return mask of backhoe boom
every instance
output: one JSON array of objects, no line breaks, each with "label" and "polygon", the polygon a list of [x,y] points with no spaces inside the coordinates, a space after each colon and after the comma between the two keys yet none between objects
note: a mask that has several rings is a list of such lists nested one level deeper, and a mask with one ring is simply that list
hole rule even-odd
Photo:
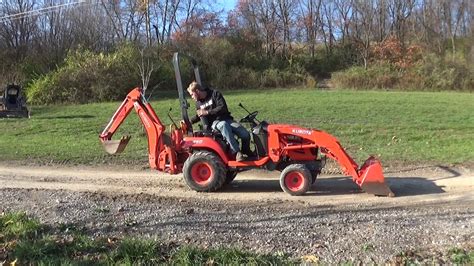
[{"label": "backhoe boom", "polygon": [[164,141],[164,132],[165,128],[153,109],[150,104],[146,101],[141,88],[135,88],[130,92],[114,114],[106,127],[100,135],[100,139],[106,151],[111,154],[114,154],[122,152],[129,141],[130,137],[123,137],[118,141],[110,140],[117,130],[132,110],[135,109],[147,133],[148,141],[149,161],[151,168],[156,169],[158,168],[158,158],[161,152],[165,150]]}]

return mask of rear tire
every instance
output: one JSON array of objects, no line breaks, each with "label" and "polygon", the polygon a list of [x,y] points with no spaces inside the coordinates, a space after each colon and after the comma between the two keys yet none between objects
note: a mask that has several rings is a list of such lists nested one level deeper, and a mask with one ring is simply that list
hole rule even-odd
[{"label": "rear tire", "polygon": [[280,185],[283,190],[287,193],[293,196],[297,196],[305,194],[309,189],[311,185],[312,177],[311,173],[305,165],[301,164],[291,164],[286,167],[282,172],[280,176]]},{"label": "rear tire", "polygon": [[226,179],[226,170],[224,165],[220,158],[211,152],[205,151],[200,151],[190,155],[183,165],[183,172],[184,180],[190,189],[200,192],[209,192],[219,190],[223,186]]}]

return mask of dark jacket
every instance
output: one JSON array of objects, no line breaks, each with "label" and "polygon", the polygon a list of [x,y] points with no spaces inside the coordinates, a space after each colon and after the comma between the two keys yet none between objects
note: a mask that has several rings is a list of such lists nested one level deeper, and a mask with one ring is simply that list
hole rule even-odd
[{"label": "dark jacket", "polygon": [[[207,122],[207,125],[203,125],[210,127],[215,120],[226,120],[228,119],[233,120],[233,118],[228,110],[226,102],[223,96],[219,91],[210,89],[207,92],[206,98],[202,100],[198,100],[196,103],[196,110],[203,109],[208,110],[208,115],[206,115],[204,120]],[[196,123],[202,119],[196,115],[191,118],[191,123]]]}]

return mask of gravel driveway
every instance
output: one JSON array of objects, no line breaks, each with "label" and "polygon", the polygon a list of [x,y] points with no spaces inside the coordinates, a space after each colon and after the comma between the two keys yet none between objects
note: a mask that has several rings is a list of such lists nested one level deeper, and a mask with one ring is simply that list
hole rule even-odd
[{"label": "gravel driveway", "polygon": [[474,249],[474,186],[472,170],[464,168],[426,167],[398,170],[386,173],[386,179],[397,196],[393,198],[377,197],[360,192],[349,178],[338,176],[324,176],[319,178],[308,195],[300,197],[292,197],[282,192],[278,183],[278,173],[255,171],[239,174],[234,182],[223,191],[216,193],[196,193],[187,189],[181,175],[171,176],[148,170],[121,169],[117,170],[93,167],[79,167],[67,168],[0,165],[0,195],[3,211],[26,211],[45,223],[56,227],[62,224],[84,227],[89,234],[97,236],[138,236],[155,237],[169,243],[196,245],[202,247],[237,247],[258,252],[283,252],[297,258],[310,254],[327,263],[359,262],[366,263],[395,262],[403,256],[408,256],[421,261],[434,258],[439,263],[448,262],[448,251],[453,248]]}]

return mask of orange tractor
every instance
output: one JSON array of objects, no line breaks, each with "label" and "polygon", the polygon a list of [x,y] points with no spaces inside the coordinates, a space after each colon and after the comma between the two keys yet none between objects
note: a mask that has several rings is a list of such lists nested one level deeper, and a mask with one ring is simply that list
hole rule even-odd
[{"label": "orange tractor", "polygon": [[[123,137],[119,140],[112,140],[113,135],[131,111],[134,108],[147,131],[148,141],[149,163],[151,168],[172,174],[183,174],[186,184],[193,190],[203,192],[219,190],[225,185],[233,181],[238,173],[250,169],[257,169],[276,170],[280,171],[280,185],[283,190],[292,195],[301,195],[307,192],[324,166],[327,157],[336,161],[340,166],[344,174],[351,176],[354,182],[365,192],[379,196],[395,196],[386,184],[380,162],[373,157],[369,157],[361,167],[348,155],[335,137],[321,130],[303,128],[298,126],[283,124],[270,124],[264,121],[258,121],[256,117],[258,112],[249,112],[240,122],[250,124],[255,153],[255,157],[244,161],[236,161],[230,152],[228,145],[218,132],[193,131],[187,112],[189,105],[186,99],[182,84],[179,62],[180,56],[175,52],[173,60],[183,119],[178,127],[174,122],[169,133],[166,132],[165,127],[145,97],[142,88],[136,88],[131,91],[115,113],[106,127],[100,135],[100,139],[106,151],[111,154],[122,152],[131,137]],[[194,78],[201,85],[201,80],[195,60],[191,60],[194,71]]]}]

